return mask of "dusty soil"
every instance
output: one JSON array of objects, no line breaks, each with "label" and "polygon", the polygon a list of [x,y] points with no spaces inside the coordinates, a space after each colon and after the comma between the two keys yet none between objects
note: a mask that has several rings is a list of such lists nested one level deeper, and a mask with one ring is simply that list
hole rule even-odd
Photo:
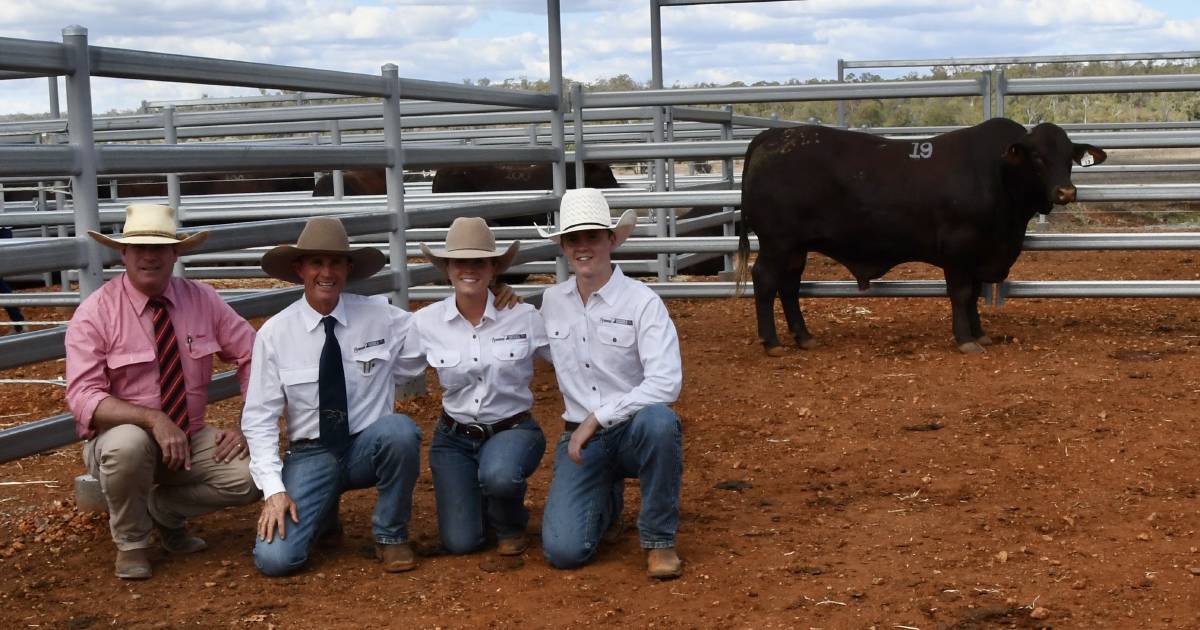
[{"label": "dusty soil", "polygon": [[[1196,411],[1200,406],[1200,301],[1183,299],[1019,300],[984,309],[985,328],[1001,342],[977,357],[954,352],[945,299],[807,299],[805,312],[823,346],[770,360],[753,341],[753,304],[747,299],[669,302],[682,342],[686,383],[677,410],[683,419],[686,453],[679,549],[687,564],[682,579],[659,583],[646,578],[635,531],[629,531],[585,569],[565,572],[548,568],[536,543],[519,564],[501,564],[491,551],[463,557],[427,555],[412,574],[387,575],[368,557],[373,491],[350,492],[342,501],[349,536],[340,549],[318,551],[307,571],[287,579],[267,579],[255,573],[250,554],[256,505],[199,518],[193,526],[212,548],[193,557],[158,557],[153,580],[137,583],[115,579],[105,516],[75,513],[69,480],[82,469],[78,445],[0,466],[0,493],[0,627],[112,627],[560,627],[590,625],[619,627],[954,628],[1195,628],[1200,626],[1200,554]],[[1032,252],[1018,262],[1013,279],[1193,279],[1200,276],[1196,252]],[[26,422],[62,410],[61,388],[52,385],[4,386],[0,423]],[[412,529],[422,550],[435,548],[434,497],[427,469],[418,483]],[[543,365],[536,376],[536,413],[553,444],[562,407],[550,370]],[[551,471],[549,455],[533,478],[528,498],[537,531]],[[432,394],[397,405],[429,431],[439,403]],[[0,378],[61,376],[61,362],[8,371]],[[238,400],[215,404],[210,416],[217,425],[236,420]],[[846,277],[840,268],[821,258],[810,265],[812,278]],[[911,264],[889,278],[938,277],[928,268]],[[635,521],[639,492],[629,484],[625,520]]]}]

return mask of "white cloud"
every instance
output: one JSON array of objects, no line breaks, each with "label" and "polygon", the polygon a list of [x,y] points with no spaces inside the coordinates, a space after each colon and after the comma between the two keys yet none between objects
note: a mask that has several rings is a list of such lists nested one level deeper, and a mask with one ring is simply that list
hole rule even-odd
[{"label": "white cloud", "polygon": [[[544,0],[465,0],[454,3],[406,0],[178,0],[5,0],[0,17],[0,37],[61,41],[61,28],[72,23],[87,26],[92,44],[377,74],[382,63],[397,63],[402,76],[456,82],[466,79],[544,78],[549,70]],[[665,84],[799,79],[835,77],[837,59],[912,58],[1194,49],[1200,37],[1200,21],[1148,7],[1153,0],[998,0],[992,4],[962,0],[808,0],[803,2],[747,3],[662,8]],[[625,73],[642,82],[650,78],[649,9],[646,0],[570,0],[561,3],[564,74],[575,79],[593,80]],[[125,81],[117,88],[94,88],[95,110],[136,107],[143,99],[246,93],[246,89]],[[0,81],[0,113],[46,111],[45,80]]]}]

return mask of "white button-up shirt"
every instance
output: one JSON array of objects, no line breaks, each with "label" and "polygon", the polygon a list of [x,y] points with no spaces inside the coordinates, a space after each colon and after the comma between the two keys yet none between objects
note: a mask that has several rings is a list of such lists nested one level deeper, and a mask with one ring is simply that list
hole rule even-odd
[{"label": "white button-up shirt", "polygon": [[405,357],[423,356],[429,365],[436,369],[443,391],[442,404],[446,413],[460,423],[494,423],[530,409],[534,398],[529,388],[533,373],[533,358],[538,355],[550,360],[544,324],[538,311],[529,304],[519,304],[512,309],[497,310],[494,306],[494,296],[489,292],[484,314],[478,326],[474,326],[459,312],[453,295],[423,308],[414,315],[413,331],[404,350]]},{"label": "white button-up shirt", "polygon": [[[281,476],[282,462],[279,456],[278,418],[286,410],[288,441],[319,438],[319,403],[318,382],[320,357],[325,341],[323,317],[302,297],[264,323],[255,339],[250,376],[241,423],[250,451],[250,468],[254,481],[267,497],[285,490]],[[419,376],[424,370],[424,363],[401,358],[401,350],[410,330],[412,315],[388,303],[382,296],[370,297],[343,293],[330,315],[336,319],[335,333],[340,347],[345,377],[350,434],[357,434],[384,415],[394,413],[395,384]]]},{"label": "white button-up shirt", "polygon": [[550,344],[558,383],[565,400],[564,420],[580,423],[592,412],[604,428],[626,420],[648,405],[657,403],[670,404],[677,399],[682,384],[682,369],[677,333],[661,298],[642,283],[626,277],[615,264],[612,277],[583,304],[574,277],[549,289],[544,293],[541,310]]}]

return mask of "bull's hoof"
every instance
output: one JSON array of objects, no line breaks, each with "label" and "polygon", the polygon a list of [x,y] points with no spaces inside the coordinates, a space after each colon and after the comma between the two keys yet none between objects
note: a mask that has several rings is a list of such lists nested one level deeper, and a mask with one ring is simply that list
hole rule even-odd
[{"label": "bull's hoof", "polygon": [[776,358],[784,356],[785,352],[784,348],[781,346],[775,346],[766,348],[766,354],[771,357],[775,357]]},{"label": "bull's hoof", "polygon": [[984,346],[989,346],[995,343],[991,337],[987,335],[982,335],[975,340],[979,345]]},{"label": "bull's hoof", "polygon": [[980,344],[975,341],[969,341],[958,345],[958,350],[964,354],[980,354],[984,352],[984,348]]},{"label": "bull's hoof", "polygon": [[817,349],[821,344],[815,337],[808,337],[803,339],[797,339],[797,346],[802,349],[807,350]]}]

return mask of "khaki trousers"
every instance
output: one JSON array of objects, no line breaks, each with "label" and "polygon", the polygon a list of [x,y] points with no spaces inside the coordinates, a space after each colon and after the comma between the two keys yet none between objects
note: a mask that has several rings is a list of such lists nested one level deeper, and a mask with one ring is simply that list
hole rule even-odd
[{"label": "khaki trousers", "polygon": [[251,479],[248,457],[219,464],[214,458],[218,430],[207,425],[191,437],[191,470],[170,470],[162,463],[160,450],[152,435],[139,427],[126,424],[107,430],[85,444],[83,449],[84,461],[90,473],[99,480],[108,504],[112,538],[118,549],[123,551],[148,547],[150,534],[155,521],[168,528],[182,528],[186,519],[228,507],[248,504],[262,497]]}]

